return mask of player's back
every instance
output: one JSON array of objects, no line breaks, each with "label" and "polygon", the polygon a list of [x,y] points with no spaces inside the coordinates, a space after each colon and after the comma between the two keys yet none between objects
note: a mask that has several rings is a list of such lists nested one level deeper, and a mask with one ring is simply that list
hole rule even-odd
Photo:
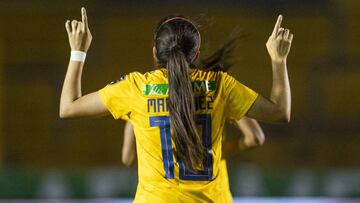
[{"label": "player's back", "polygon": [[[100,91],[100,96],[106,100],[107,95],[115,94],[119,97],[127,96],[127,102],[122,98],[121,111],[116,109],[111,111],[114,117],[129,120],[133,124],[135,133],[138,159],[138,172],[139,180],[135,202],[225,202],[225,198],[219,174],[221,157],[221,148],[223,127],[226,117],[241,118],[247,111],[255,99],[257,94],[239,83],[232,77],[223,72],[204,71],[197,69],[190,73],[193,86],[196,114],[195,120],[206,150],[206,156],[203,163],[203,167],[197,171],[190,171],[181,160],[177,160],[175,156],[175,146],[171,138],[168,99],[168,85],[166,69],[160,69],[143,74],[136,72],[130,74],[122,81]],[[237,98],[233,93],[241,93],[242,99]],[[115,104],[108,104],[108,109],[112,109]],[[243,105],[234,105],[239,102]],[[238,91],[234,92],[236,86]]]}]

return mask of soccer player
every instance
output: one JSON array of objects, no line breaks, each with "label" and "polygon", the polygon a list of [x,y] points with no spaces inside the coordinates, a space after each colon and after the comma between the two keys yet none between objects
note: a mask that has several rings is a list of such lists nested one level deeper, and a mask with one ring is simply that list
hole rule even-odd
[{"label": "soccer player", "polygon": [[219,178],[222,146],[222,136],[225,119],[239,120],[245,116],[266,122],[286,123],[290,121],[291,97],[286,62],[293,37],[289,30],[281,27],[282,16],[280,15],[266,44],[271,59],[273,80],[270,97],[267,99],[239,82],[227,73],[220,71],[204,71],[195,65],[200,53],[201,38],[200,33],[192,21],[182,16],[173,16],[163,19],[156,28],[154,35],[153,55],[158,68],[153,71],[142,74],[137,72],[131,73],[122,78],[119,82],[109,85],[98,91],[85,95],[81,94],[81,75],[84,65],[86,54],[90,46],[92,38],[89,28],[85,9],[82,7],[82,20],[66,21],[65,26],[68,34],[71,50],[71,55],[61,94],[59,114],[61,118],[87,117],[111,114],[116,119],[122,119],[130,121],[134,128],[138,157],[138,172],[139,180],[134,202],[225,202],[224,189]]},{"label": "soccer player", "polygon": [[[236,139],[232,138],[231,140],[223,138],[223,157],[221,161],[220,172],[219,176],[222,180],[223,187],[223,191],[225,195],[226,203],[232,203],[232,197],[229,185],[228,175],[227,170],[227,166],[225,158],[228,155],[237,153],[239,151],[244,151],[256,147],[260,146],[265,142],[265,137],[261,127],[257,121],[250,118],[244,117],[235,123],[240,131],[242,132],[241,136],[236,136]],[[126,166],[130,166],[134,161],[136,157],[136,148],[135,137],[134,133],[133,128],[130,122],[126,122],[124,129],[124,135],[122,151],[122,161]]]}]

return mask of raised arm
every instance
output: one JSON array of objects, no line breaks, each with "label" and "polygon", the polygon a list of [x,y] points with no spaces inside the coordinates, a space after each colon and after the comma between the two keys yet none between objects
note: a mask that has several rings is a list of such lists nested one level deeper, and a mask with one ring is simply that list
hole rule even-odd
[{"label": "raised arm", "polygon": [[134,161],[137,155],[136,150],[136,145],[134,131],[132,125],[129,121],[127,121],[124,128],[124,137],[122,151],[122,161],[126,166],[130,166]]},{"label": "raised arm", "polygon": [[269,99],[265,98],[260,95],[258,97],[248,112],[247,116],[261,121],[270,122],[289,122],[291,113],[291,94],[286,62],[288,54],[289,53],[293,37],[293,34],[287,29],[281,28],[282,17],[283,16],[279,15],[273,31],[266,44],[267,49],[271,59],[272,67],[272,73],[273,77],[271,93]]},{"label": "raised arm", "polygon": [[82,17],[82,21],[78,21],[74,20],[70,22],[68,19],[65,24],[65,25],[68,36],[71,49],[71,56],[63,86],[61,95],[60,104],[59,116],[62,118],[85,117],[94,116],[105,115],[109,113],[107,109],[100,99],[100,98],[97,92],[94,92],[84,96],[82,96],[81,85],[81,77],[85,59],[88,50],[90,46],[92,40],[92,36],[89,29],[88,24],[86,12],[85,8],[82,8],[81,11]]}]

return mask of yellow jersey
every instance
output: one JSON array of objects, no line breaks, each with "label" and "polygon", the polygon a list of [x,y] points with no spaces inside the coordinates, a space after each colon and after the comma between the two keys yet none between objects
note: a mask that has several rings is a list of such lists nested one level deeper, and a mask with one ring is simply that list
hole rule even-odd
[{"label": "yellow jersey", "polygon": [[220,172],[222,137],[224,123],[227,118],[238,120],[244,116],[257,98],[257,93],[248,88],[224,72],[203,71],[197,68],[189,74],[192,81],[196,111],[196,123],[199,128],[199,132],[203,139],[203,143],[206,150],[206,156],[201,171],[190,171],[181,160],[177,160],[174,154],[175,146],[171,138],[168,102],[168,83],[166,69],[159,69],[144,74],[134,72],[127,75],[118,82],[108,85],[98,92],[102,101],[114,118],[127,120],[132,123],[136,139],[138,162],[138,184],[134,202],[162,202],[166,203],[185,202],[214,202],[219,203],[227,201],[225,195]]},{"label": "yellow jersey", "polygon": [[221,182],[225,199],[224,203],[232,203],[232,195],[230,190],[229,181],[228,175],[227,164],[225,159],[222,159],[220,163],[220,174]]}]

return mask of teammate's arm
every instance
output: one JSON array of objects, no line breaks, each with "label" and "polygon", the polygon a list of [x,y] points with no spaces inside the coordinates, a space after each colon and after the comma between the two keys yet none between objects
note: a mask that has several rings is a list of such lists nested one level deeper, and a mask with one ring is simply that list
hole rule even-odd
[{"label": "teammate's arm", "polygon": [[239,120],[231,123],[236,124],[237,128],[242,132],[239,135],[226,137],[223,142],[223,155],[225,158],[239,153],[239,152],[258,147],[262,145],[265,141],[265,137],[261,127],[258,122],[254,119],[244,117]]},{"label": "teammate's arm", "polygon": [[136,147],[134,131],[131,123],[127,121],[125,125],[124,132],[124,137],[122,151],[122,161],[126,166],[130,166],[134,161],[136,157]]},{"label": "teammate's arm", "polygon": [[[81,87],[81,78],[84,62],[74,61],[70,61],[69,63],[62,90],[60,102],[60,109],[59,114],[61,118],[83,117],[104,115],[109,114],[108,110],[102,102],[97,92],[94,92],[84,96],[82,96]],[[70,46],[72,51],[81,51],[86,53],[90,46],[92,38],[88,25],[87,17],[85,8],[81,8],[82,17],[82,21],[66,21],[65,25],[68,35]]]},{"label": "teammate's arm", "polygon": [[240,150],[245,150],[263,145],[265,141],[265,136],[261,127],[258,122],[254,119],[243,117],[243,118],[237,121],[236,122],[237,125],[239,129],[242,133],[242,137],[239,140],[238,145]]},{"label": "teammate's arm", "polygon": [[248,112],[247,116],[261,121],[274,122],[290,122],[291,106],[291,94],[288,75],[287,70],[286,60],[292,43],[293,35],[289,30],[281,27],[282,17],[283,16],[279,15],[273,31],[266,44],[267,49],[271,59],[272,65],[273,80],[271,92],[269,100],[259,95],[253,105]]}]

